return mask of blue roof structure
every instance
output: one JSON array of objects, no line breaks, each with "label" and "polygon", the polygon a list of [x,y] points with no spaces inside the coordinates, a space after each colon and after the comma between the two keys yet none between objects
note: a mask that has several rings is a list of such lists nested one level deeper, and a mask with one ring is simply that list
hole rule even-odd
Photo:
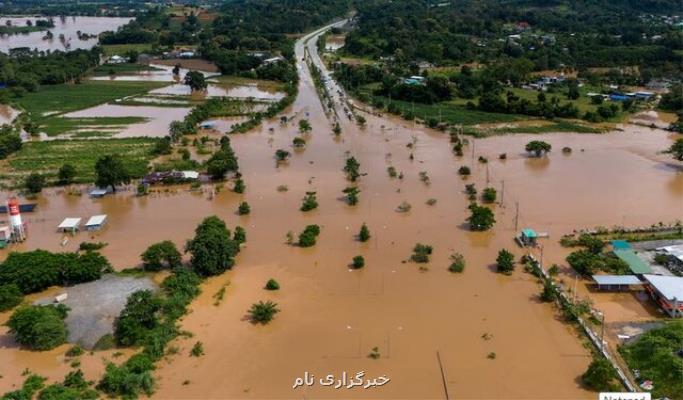
[{"label": "blue roof structure", "polygon": [[625,250],[630,249],[632,248],[630,244],[627,241],[623,240],[613,240],[611,243],[613,249],[618,250]]},{"label": "blue roof structure", "polygon": [[538,236],[536,232],[532,229],[528,228],[524,228],[522,231],[522,235],[528,238],[537,238]]}]

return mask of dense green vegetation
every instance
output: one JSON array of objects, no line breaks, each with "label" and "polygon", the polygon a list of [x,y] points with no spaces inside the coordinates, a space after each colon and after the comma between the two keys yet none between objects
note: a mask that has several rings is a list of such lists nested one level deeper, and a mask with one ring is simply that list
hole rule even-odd
[{"label": "dense green vegetation", "polygon": [[583,248],[569,254],[566,259],[571,267],[581,275],[589,276],[599,271],[618,275],[630,273],[630,269],[627,263],[618,258],[612,253],[603,252],[606,244],[603,240],[583,233],[574,244]]},{"label": "dense green vegetation", "polygon": [[652,396],[658,398],[667,397],[673,399],[680,399],[683,392],[683,382],[681,378],[683,371],[683,321],[674,321],[667,324],[663,327],[646,332],[633,343],[620,347],[620,351],[631,369],[638,369],[642,380],[652,380],[654,384]]},{"label": "dense green vegetation", "polygon": [[59,285],[61,286],[91,281],[99,279],[103,273],[111,271],[111,266],[106,258],[95,252],[73,253],[53,253],[43,250],[36,250],[25,252],[10,252],[0,269],[0,285],[14,284],[25,294],[39,292],[51,286]]},{"label": "dense green vegetation", "polygon": [[64,320],[68,314],[68,309],[65,305],[50,306],[23,306],[17,309],[8,320],[7,324],[10,329],[10,333],[14,334],[16,341],[24,346],[34,350],[49,350],[58,346],[66,342],[67,330]]},{"label": "dense green vegetation", "polygon": [[180,253],[173,242],[166,240],[149,246],[145,252],[141,256],[143,263],[143,268],[147,271],[159,271],[164,268],[173,269],[180,267],[182,263],[182,257]]},{"label": "dense green vegetation", "polygon": [[[301,33],[324,24],[334,18],[344,15],[349,9],[350,0],[335,0],[331,1],[319,0],[237,0],[224,4],[220,9],[220,15],[213,23],[210,31],[200,48],[203,54],[216,63],[224,74],[233,74],[248,71],[259,66],[262,58],[257,53],[281,54],[290,64],[293,57],[293,39],[286,33]],[[283,63],[277,63],[273,66],[257,68],[255,72],[261,78],[291,81],[296,72],[290,67],[285,69]]]},{"label": "dense green vegetation", "polygon": [[68,52],[55,51],[48,53],[43,53],[31,51],[18,51],[8,55],[0,53],[0,83],[5,83],[10,90],[0,90],[0,102],[7,102],[12,96],[19,97],[28,92],[37,92],[40,85],[51,85],[69,82],[78,81],[92,68],[98,65],[101,50],[97,47],[90,50],[76,50]]},{"label": "dense green vegetation", "polygon": [[[648,1],[638,2],[623,0],[572,1],[560,0],[545,2],[530,0],[515,0],[503,2],[492,0],[477,1],[469,0],[436,5],[431,0],[405,0],[399,1],[371,0],[358,2],[357,28],[347,38],[345,51],[353,55],[374,57],[391,56],[399,63],[409,63],[422,60],[438,64],[484,63],[499,62],[515,64],[515,60],[528,60],[532,70],[556,69],[565,66],[579,69],[591,67],[638,66],[643,77],[664,75],[675,76],[681,73],[681,54],[674,51],[682,48],[681,31],[660,16],[682,14],[683,5],[675,0]],[[517,73],[514,68],[507,73]]]},{"label": "dense green vegetation", "polygon": [[[168,343],[181,333],[176,321],[187,312],[187,306],[200,292],[199,286],[203,276],[219,274],[232,267],[234,263],[233,259],[240,247],[230,239],[228,230],[223,221],[214,216],[206,218],[196,229],[194,238],[188,242],[186,249],[192,255],[189,267],[181,266],[174,268],[171,274],[162,282],[160,294],[149,291],[137,291],[130,296],[115,325],[115,341],[121,345],[132,346],[141,346],[143,350],[120,365],[109,363],[103,376],[96,387],[110,396],[129,398],[136,397],[140,394],[153,394],[155,383],[152,371],[156,368],[155,363],[165,355],[165,349]],[[271,319],[275,311],[265,310],[270,313]]]},{"label": "dense green vegetation", "polygon": [[95,164],[101,157],[112,154],[117,154],[122,158],[130,177],[139,178],[146,174],[149,161],[153,158],[152,150],[157,140],[144,138],[127,138],[125,139],[76,140],[59,140],[38,142],[34,141],[26,143],[8,162],[12,172],[4,176],[7,185],[14,186],[27,174],[34,171],[38,171],[50,179],[57,178],[59,169],[65,164],[71,164],[76,170],[74,182],[80,183],[95,182]]},{"label": "dense green vegetation", "polygon": [[[643,85],[653,79],[678,79],[683,69],[683,33],[676,24],[683,5],[672,0],[652,2],[612,1],[579,1],[557,0],[550,2],[515,0],[502,3],[494,0],[435,3],[427,0],[373,0],[359,2],[355,28],[348,35],[341,56],[333,56],[335,77],[354,95],[377,108],[412,119],[420,118],[433,128],[445,123],[469,125],[513,121],[520,117],[582,119],[590,123],[619,121],[624,113],[636,111],[641,107],[640,102],[629,100],[620,103],[602,104],[587,96],[589,92],[609,94],[630,91],[624,87]],[[522,85],[534,81],[535,77],[558,75],[562,72],[578,72],[577,77],[546,84],[543,92],[521,89]],[[533,132],[565,131],[566,126],[534,125]],[[584,124],[572,123],[576,130],[587,130]],[[521,132],[529,132],[529,127],[514,128]],[[362,62],[345,63],[349,57]],[[607,84],[620,85],[617,90],[609,88]],[[420,74],[419,80],[406,78]]]}]

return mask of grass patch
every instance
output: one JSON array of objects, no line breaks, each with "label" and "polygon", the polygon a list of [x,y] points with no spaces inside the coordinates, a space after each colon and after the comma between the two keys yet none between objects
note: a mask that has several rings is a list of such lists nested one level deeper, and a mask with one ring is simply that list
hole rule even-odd
[{"label": "grass patch", "polygon": [[[413,112],[416,117],[425,120],[432,118],[451,124],[472,125],[490,123],[502,123],[518,121],[524,119],[530,119],[527,117],[523,117],[516,115],[497,113],[492,113],[475,110],[468,110],[464,105],[456,101],[430,105],[426,104],[414,103],[392,100],[392,103],[398,106],[402,113],[409,112]],[[389,99],[384,97],[379,97],[387,104],[389,104]]]},{"label": "grass patch", "polygon": [[94,69],[93,74],[96,76],[105,76],[110,75],[112,71],[117,75],[122,74],[132,74],[144,71],[160,71],[161,69],[152,66],[140,64],[132,63],[127,63],[123,64],[107,64],[101,65]]},{"label": "grass patch", "polygon": [[34,172],[45,174],[47,178],[55,178],[60,167],[67,162],[76,168],[76,176],[75,181],[79,183],[89,183],[94,181],[94,165],[100,157],[110,154],[118,154],[123,160],[133,177],[142,177],[147,173],[149,161],[153,158],[151,151],[156,140],[147,138],[124,138],[126,139],[78,140],[60,140],[25,143],[20,151],[11,156],[4,168],[3,177],[12,181],[14,186],[20,183],[24,176]]},{"label": "grass patch", "polygon": [[91,107],[120,98],[145,93],[151,90],[168,85],[168,82],[124,81],[86,81],[79,84],[66,84],[43,86],[36,92],[28,93],[15,101],[19,106],[32,114],[36,119],[46,118],[43,114],[48,113],[53,116]]},{"label": "grass patch", "polygon": [[124,44],[102,45],[105,56],[122,55],[129,51],[133,50],[139,53],[150,52],[151,50],[151,45],[143,43],[141,44]]},{"label": "grass patch", "polygon": [[50,117],[41,119],[41,131],[50,136],[54,136],[66,133],[73,133],[73,137],[87,137],[98,136],[95,132],[103,134],[111,135],[131,124],[145,122],[148,118],[140,117],[104,117],[82,118]]},{"label": "grass patch", "polygon": [[494,132],[502,134],[507,133],[523,133],[538,134],[558,132],[590,133],[602,133],[607,129],[596,127],[587,126],[583,124],[564,120],[557,120],[549,124],[530,126],[523,126],[507,128],[499,128],[494,130]]}]

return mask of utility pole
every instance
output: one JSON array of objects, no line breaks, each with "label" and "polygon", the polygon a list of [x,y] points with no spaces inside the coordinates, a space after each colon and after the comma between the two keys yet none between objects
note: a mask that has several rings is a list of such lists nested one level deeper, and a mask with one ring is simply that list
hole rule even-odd
[{"label": "utility pole", "polygon": [[516,207],[515,224],[515,232],[519,231],[518,230],[519,214],[519,202],[516,202]]},{"label": "utility pole", "polygon": [[471,141],[470,141],[472,145],[472,162],[474,162],[475,150],[475,141],[473,137]]},{"label": "utility pole", "polygon": [[488,187],[490,181],[489,178],[489,166],[487,162],[486,167],[486,183]]},{"label": "utility pole", "polygon": [[501,180],[501,207],[504,207],[504,197],[505,189],[504,180]]},{"label": "utility pole", "polygon": [[601,350],[605,351],[604,350],[604,342],[605,324],[605,316],[604,312],[601,312],[601,344]]}]

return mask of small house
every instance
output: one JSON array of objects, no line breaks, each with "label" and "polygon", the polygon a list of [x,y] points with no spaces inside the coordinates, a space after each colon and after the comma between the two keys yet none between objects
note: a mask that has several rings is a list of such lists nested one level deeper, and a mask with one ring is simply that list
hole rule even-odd
[{"label": "small house", "polygon": [[520,242],[523,247],[533,247],[537,245],[538,234],[535,230],[528,228],[524,228],[520,233],[519,237],[518,237]]},{"label": "small house", "polygon": [[127,62],[126,58],[123,57],[118,55],[113,55],[107,60],[107,64],[122,64]]}]

